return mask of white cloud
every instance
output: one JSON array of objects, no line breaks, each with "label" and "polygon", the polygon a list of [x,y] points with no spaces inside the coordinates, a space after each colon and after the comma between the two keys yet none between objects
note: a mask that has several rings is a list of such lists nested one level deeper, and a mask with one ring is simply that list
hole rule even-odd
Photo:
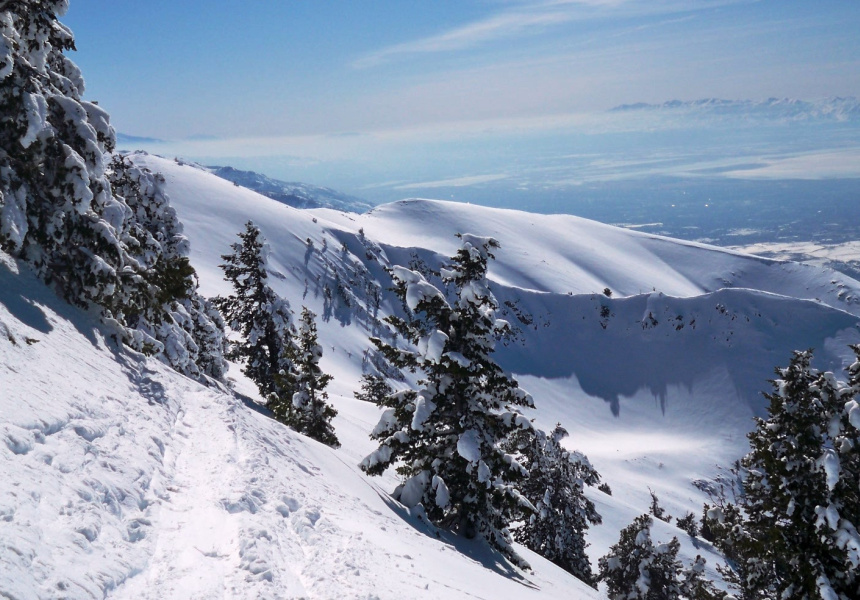
[{"label": "white cloud", "polygon": [[754,0],[552,0],[538,2],[528,2],[518,5],[516,9],[507,11],[431,36],[390,46],[368,54],[353,62],[353,67],[360,69],[373,67],[403,56],[454,51],[468,49],[491,41],[543,33],[547,28],[573,21],[608,15],[627,17],[655,14],[684,13],[729,4],[734,4]]},{"label": "white cloud", "polygon": [[494,16],[482,21],[478,21],[437,35],[388,47],[361,58],[352,64],[357,68],[366,68],[375,66],[400,55],[431,53],[465,49],[491,40],[538,32],[547,27],[570,20],[571,16],[568,12],[551,11],[532,14],[521,12],[507,13]]},{"label": "white cloud", "polygon": [[840,150],[811,152],[796,156],[762,159],[763,165],[750,169],[742,169],[725,172],[725,177],[740,179],[799,179],[812,180],[834,178],[860,178],[860,148],[849,148]]},{"label": "white cloud", "polygon": [[427,189],[449,187],[464,187],[506,179],[510,176],[503,174],[491,174],[487,175],[468,176],[456,178],[401,185],[394,186],[394,189],[400,190],[421,189]]}]

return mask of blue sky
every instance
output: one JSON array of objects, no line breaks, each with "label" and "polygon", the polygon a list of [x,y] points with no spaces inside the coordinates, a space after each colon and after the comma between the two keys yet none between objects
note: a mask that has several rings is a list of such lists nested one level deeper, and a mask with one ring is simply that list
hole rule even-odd
[{"label": "blue sky", "polygon": [[[120,132],[172,141],[174,151],[194,158],[261,166],[278,176],[318,180],[332,177],[353,189],[393,181],[494,176],[493,167],[472,158],[506,132],[504,144],[522,144],[523,152],[546,151],[549,137],[596,122],[591,117],[619,104],[700,98],[761,99],[770,97],[813,98],[860,95],[860,3],[848,1],[742,0],[515,0],[351,1],[263,0],[104,2],[100,0],[73,0],[64,21],[76,34],[78,51],[72,55],[87,79],[87,97],[100,100]],[[366,178],[344,176],[343,169],[366,169]],[[452,155],[459,156],[458,168],[447,167]]]}]

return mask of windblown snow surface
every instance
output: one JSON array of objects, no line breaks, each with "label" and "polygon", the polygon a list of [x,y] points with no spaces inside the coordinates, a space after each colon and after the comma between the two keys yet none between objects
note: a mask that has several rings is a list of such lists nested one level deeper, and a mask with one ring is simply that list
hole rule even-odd
[{"label": "windblown snow surface", "polygon": [[[0,271],[0,598],[35,598],[397,598],[599,598],[604,596],[523,548],[533,572],[518,571],[479,541],[467,541],[430,527],[388,497],[397,475],[368,479],[356,465],[375,445],[368,438],[380,409],[352,398],[362,372],[379,366],[367,336],[380,331],[379,319],[402,308],[392,298],[383,266],[402,265],[431,272],[458,248],[457,232],[496,237],[501,243],[489,273],[504,317],[517,327],[517,338],[498,350],[499,361],[536,398],[535,424],[548,429],[560,421],[572,434],[564,443],[587,454],[614,494],[588,490],[605,522],[588,531],[593,566],[635,516],[648,511],[650,486],[670,515],[698,514],[726,466],[744,453],[753,415],[764,415],[763,391],[776,365],[786,364],[793,349],[815,348],[817,367],[839,371],[848,360],[847,344],[859,341],[860,283],[834,271],[636,233],[568,216],[546,216],[428,200],[409,200],[382,206],[362,215],[290,208],[191,166],[139,153],[133,160],[165,175],[167,190],[185,226],[204,295],[229,294],[218,265],[247,220],[254,220],[269,241],[272,286],[299,311],[303,305],[318,313],[323,369],[334,376],[331,401],[340,412],[334,423],[343,447],[335,451],[288,430],[267,416],[253,387],[233,365],[228,387],[194,383],[149,358],[119,348],[93,316],[67,306],[16,262],[2,255]],[[652,535],[657,542],[679,537],[685,563],[701,553],[713,578],[719,558],[705,542],[657,520]]]}]

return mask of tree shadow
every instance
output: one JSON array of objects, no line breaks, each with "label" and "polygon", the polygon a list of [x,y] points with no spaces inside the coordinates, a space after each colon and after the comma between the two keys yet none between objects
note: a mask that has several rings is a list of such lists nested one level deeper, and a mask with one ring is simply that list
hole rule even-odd
[{"label": "tree shadow", "polygon": [[158,372],[148,367],[148,356],[130,349],[117,342],[108,345],[116,363],[120,366],[134,389],[151,405],[164,405],[168,403],[167,391],[164,385],[155,379]]},{"label": "tree shadow", "polygon": [[249,397],[233,390],[231,392],[233,396],[242,402],[245,407],[251,410],[269,418],[274,419],[274,414],[264,405],[258,403]]},{"label": "tree shadow", "polygon": [[53,330],[53,326],[49,323],[45,312],[31,300],[22,295],[15,289],[11,277],[6,276],[10,271],[0,262],[0,269],[5,271],[0,276],[0,302],[14,318],[28,326],[44,334],[48,334]]},{"label": "tree shadow", "polygon": [[102,327],[92,312],[72,305],[60,297],[47,285],[36,277],[27,265],[17,260],[18,272],[13,271],[5,261],[0,260],[0,302],[10,313],[16,319],[39,332],[48,335],[54,328],[42,306],[47,308],[69,323],[94,346],[100,345],[96,334]]},{"label": "tree shadow", "polygon": [[536,590],[540,588],[529,580],[499,552],[491,547],[486,541],[481,538],[467,539],[453,532],[439,528],[427,521],[421,510],[409,509],[395,500],[389,495],[378,489],[374,489],[376,493],[385,504],[406,523],[422,534],[439,540],[455,550],[462,555],[466,556],[482,566],[527,588]]}]

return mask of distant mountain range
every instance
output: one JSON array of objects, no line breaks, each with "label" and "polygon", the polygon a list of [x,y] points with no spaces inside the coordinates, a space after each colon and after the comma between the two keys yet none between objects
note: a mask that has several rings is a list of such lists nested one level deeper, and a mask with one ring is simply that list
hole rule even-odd
[{"label": "distant mountain range", "polygon": [[613,108],[609,112],[632,112],[636,111],[661,112],[684,112],[714,116],[741,117],[769,120],[783,120],[806,121],[821,120],[842,122],[847,121],[860,121],[860,100],[854,97],[835,97],[811,101],[782,98],[771,98],[759,101],[749,100],[730,100],[711,98],[688,101],[672,100],[660,104],[638,103],[621,105]]},{"label": "distant mountain range", "polygon": [[260,194],[287,205],[298,208],[327,208],[347,212],[362,213],[372,209],[373,205],[363,199],[338,192],[332,189],[298,182],[287,182],[271,178],[265,175],[251,171],[242,171],[229,166],[213,166],[205,168],[214,174],[237,185],[253,190]]},{"label": "distant mountain range", "polygon": [[128,149],[137,149],[135,145],[144,144],[157,144],[164,143],[164,140],[152,137],[138,136],[126,134],[121,132],[116,132],[116,142],[121,149],[126,149],[125,146],[130,145],[134,146],[127,148]]}]

